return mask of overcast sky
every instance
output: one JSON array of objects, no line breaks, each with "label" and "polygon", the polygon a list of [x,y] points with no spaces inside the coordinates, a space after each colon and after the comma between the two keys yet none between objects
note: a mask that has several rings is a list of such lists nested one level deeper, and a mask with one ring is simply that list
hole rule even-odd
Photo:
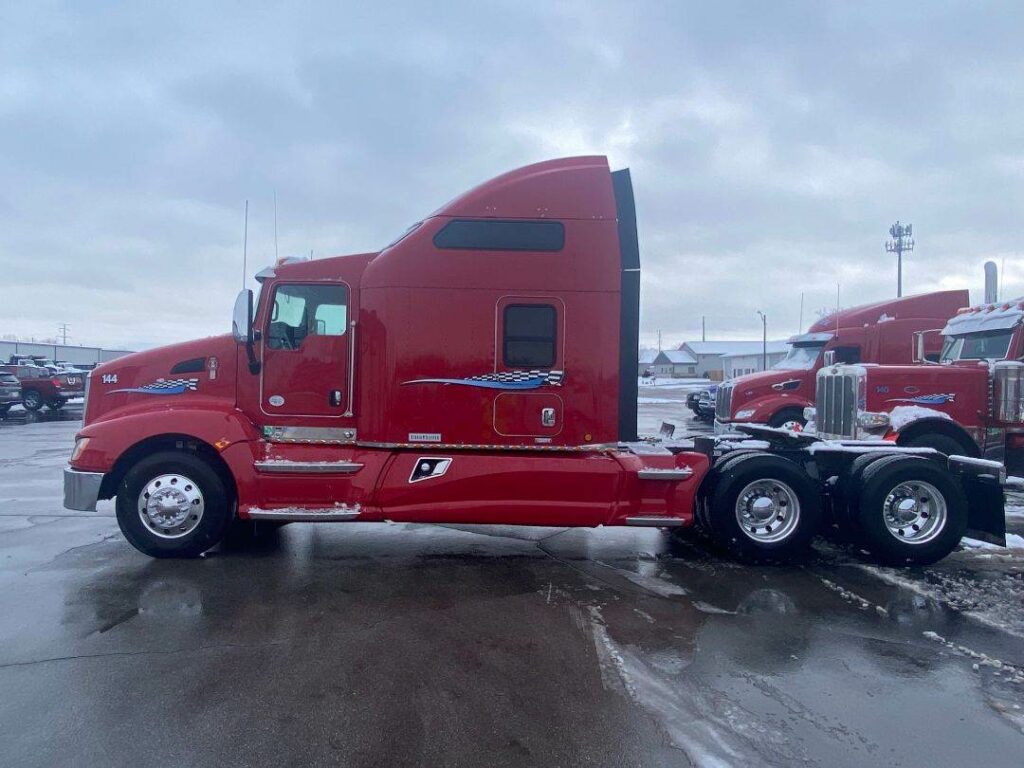
[{"label": "overcast sky", "polygon": [[1005,260],[1005,296],[1024,294],[1024,14],[1021,3],[543,2],[462,2],[283,4],[275,10],[253,10],[254,3],[134,3],[119,11],[91,3],[3,3],[0,15],[0,332],[52,337],[59,322],[68,322],[74,342],[135,348],[228,331],[232,300],[240,284],[243,200],[250,199],[249,252],[251,271],[273,260],[273,194],[278,194],[280,253],[322,256],[373,250],[465,188],[518,165],[563,155],[601,153],[633,171],[643,263],[642,339],[651,344],[660,328],[666,346],[697,337],[705,314],[710,338],[758,338],[762,308],[774,337],[798,331],[800,294],[805,293],[805,327],[819,308],[834,306],[837,281],[843,306],[895,295],[895,259],[883,251],[889,224],[912,221],[918,246],[904,266],[906,292],[965,286],[980,301],[982,263]]}]

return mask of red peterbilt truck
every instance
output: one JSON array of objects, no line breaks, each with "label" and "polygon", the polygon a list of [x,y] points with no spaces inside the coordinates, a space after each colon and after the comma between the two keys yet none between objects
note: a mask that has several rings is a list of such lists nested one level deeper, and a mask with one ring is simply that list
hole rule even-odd
[{"label": "red peterbilt truck", "polygon": [[[940,329],[944,341],[938,363],[924,361],[919,350],[914,365],[886,366],[831,366],[818,373],[818,396],[814,416],[818,433],[832,437],[881,439],[902,446],[931,447],[948,454],[961,454],[1003,463],[1016,475],[1024,468],[1024,352],[1024,299],[963,308]],[[919,348],[926,334],[919,334]]]},{"label": "red peterbilt truck", "polygon": [[[499,176],[451,201],[379,252],[280,264],[259,274],[259,297],[244,289],[235,304],[232,334],[129,355],[100,366],[90,373],[83,423],[65,474],[65,507],[92,511],[99,499],[115,498],[119,526],[131,545],[154,557],[195,556],[232,534],[245,535],[264,523],[369,521],[488,523],[569,526],[629,525],[680,528],[699,520],[712,537],[741,556],[786,557],[804,548],[820,527],[829,478],[847,476],[858,448],[782,431],[764,430],[757,441],[702,438],[671,443],[637,442],[637,363],[640,265],[631,179],[627,170],[611,173],[604,156],[547,161]],[[978,516],[975,485],[993,483],[988,474],[952,471],[935,451],[888,447],[886,469],[861,489],[851,481],[843,484],[864,519],[877,522],[897,513],[907,482],[928,481],[949,511],[930,546],[908,546],[883,530],[868,545],[880,559],[896,562],[926,562],[945,555]],[[1002,516],[1001,488],[986,498],[986,513]]]},{"label": "red peterbilt truck", "polygon": [[[806,423],[803,410],[814,405],[816,376],[828,356],[840,363],[908,364],[914,361],[914,333],[942,328],[948,319],[969,302],[968,290],[950,290],[888,300],[842,310],[815,322],[807,333],[789,338],[790,350],[786,357],[769,370],[736,378],[719,386],[716,398],[715,428],[718,433],[731,430],[734,423],[762,423],[770,426],[801,429]],[[937,357],[941,349],[941,339],[931,336],[926,338],[925,355]]]}]

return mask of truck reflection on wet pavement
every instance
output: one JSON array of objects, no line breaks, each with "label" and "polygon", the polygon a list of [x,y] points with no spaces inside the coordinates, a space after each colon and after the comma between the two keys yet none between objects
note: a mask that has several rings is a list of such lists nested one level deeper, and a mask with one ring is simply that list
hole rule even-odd
[{"label": "truck reflection on wet pavement", "polygon": [[[246,550],[219,549],[193,561],[152,561],[122,540],[108,502],[93,514],[62,510],[60,477],[81,410],[10,416],[0,424],[0,580],[0,750],[9,765],[269,764],[664,765],[1019,765],[1024,741],[1024,551],[961,551],[934,567],[907,572],[869,566],[841,546],[820,544],[807,564],[788,567],[750,567],[719,558],[698,540],[676,540],[657,530],[388,525],[290,525]],[[670,416],[684,424],[684,408],[642,402],[642,424]]]}]

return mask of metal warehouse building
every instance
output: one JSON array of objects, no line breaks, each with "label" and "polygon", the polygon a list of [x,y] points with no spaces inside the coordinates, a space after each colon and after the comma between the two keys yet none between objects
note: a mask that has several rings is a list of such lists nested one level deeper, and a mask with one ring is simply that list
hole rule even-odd
[{"label": "metal warehouse building", "polygon": [[100,363],[115,359],[132,353],[128,350],[115,350],[91,347],[35,342],[0,341],[0,363],[5,363],[10,360],[12,355],[39,355],[56,361],[68,363],[72,365],[92,367]]}]

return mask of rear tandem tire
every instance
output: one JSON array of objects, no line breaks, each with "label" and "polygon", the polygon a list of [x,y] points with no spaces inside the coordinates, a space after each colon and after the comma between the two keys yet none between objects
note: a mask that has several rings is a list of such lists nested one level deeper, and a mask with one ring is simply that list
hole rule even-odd
[{"label": "rear tandem tire", "polygon": [[925,434],[911,440],[904,444],[907,447],[925,447],[932,448],[948,456],[953,455],[975,455],[971,452],[968,452],[960,442],[952,437],[946,435],[936,434]]},{"label": "rear tandem tire", "polygon": [[[120,530],[136,549],[155,558],[196,557],[220,542],[227,532],[233,517],[232,493],[220,476],[207,462],[194,454],[177,451],[164,451],[144,457],[127,472],[117,491],[116,514]],[[182,510],[196,508],[198,515],[189,514],[182,522],[169,522],[166,528],[156,524],[140,510],[148,505],[151,498],[162,494],[167,503],[167,521],[172,519],[175,507]]]},{"label": "rear tandem tire", "polygon": [[814,481],[797,465],[791,461],[771,454],[752,453],[741,456],[723,467],[706,501],[707,531],[716,542],[741,559],[749,561],[789,560],[805,552],[820,525],[820,493]]},{"label": "rear tandem tire", "polygon": [[894,566],[927,565],[940,560],[956,548],[967,527],[967,500],[960,486],[948,472],[931,460],[919,457],[896,455],[874,461],[863,473],[861,486],[854,513],[857,522],[860,544],[881,563]]}]

